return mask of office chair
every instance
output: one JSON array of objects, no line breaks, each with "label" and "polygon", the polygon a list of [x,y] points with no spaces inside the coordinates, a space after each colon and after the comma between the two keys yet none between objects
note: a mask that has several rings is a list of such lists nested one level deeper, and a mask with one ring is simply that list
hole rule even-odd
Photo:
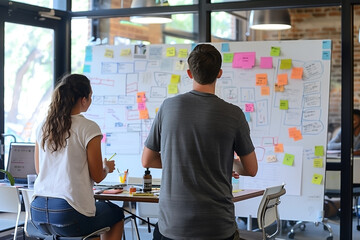
[{"label": "office chair", "polygon": [[17,236],[17,232],[19,224],[20,217],[21,211],[21,201],[18,189],[14,186],[0,186],[0,212],[13,213],[17,214],[16,215],[16,220],[14,232],[14,238],[12,239],[16,240]]},{"label": "office chair", "polygon": [[[286,193],[284,185],[270,187],[265,189],[263,196],[258,209],[257,216],[258,226],[263,231],[259,232],[239,230],[240,239],[247,240],[255,240],[259,239],[263,240],[270,239],[279,233],[280,227],[280,220],[277,207],[280,203],[280,197]],[[269,235],[267,231],[276,221],[276,231]]]},{"label": "office chair", "polygon": [[23,197],[26,214],[25,219],[25,223],[24,228],[25,234],[29,237],[34,237],[40,239],[53,240],[57,239],[58,240],[84,240],[93,238],[97,238],[102,234],[110,230],[110,227],[106,227],[98,230],[86,236],[72,237],[67,237],[59,236],[55,233],[53,232],[50,224],[44,224],[43,228],[42,228],[45,232],[47,229],[47,234],[44,234],[37,229],[33,224],[31,220],[30,208],[31,200],[33,194],[33,190],[27,189],[21,189],[21,190]]}]

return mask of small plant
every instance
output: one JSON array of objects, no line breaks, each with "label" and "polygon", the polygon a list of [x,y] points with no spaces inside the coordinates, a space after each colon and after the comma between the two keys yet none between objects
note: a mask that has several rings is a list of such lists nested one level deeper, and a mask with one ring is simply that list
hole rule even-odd
[{"label": "small plant", "polygon": [[14,186],[15,182],[15,181],[13,177],[8,171],[1,169],[0,168],[0,172],[1,172],[5,174],[6,174],[7,178],[9,181],[11,186]]}]

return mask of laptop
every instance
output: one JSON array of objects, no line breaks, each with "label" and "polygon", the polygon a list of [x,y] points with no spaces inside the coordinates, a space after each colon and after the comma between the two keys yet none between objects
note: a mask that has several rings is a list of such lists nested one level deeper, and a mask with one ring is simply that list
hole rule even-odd
[{"label": "laptop", "polygon": [[6,169],[14,178],[16,184],[22,184],[27,185],[27,174],[36,174],[34,157],[35,149],[35,143],[27,143],[11,142],[10,147],[9,154]]}]

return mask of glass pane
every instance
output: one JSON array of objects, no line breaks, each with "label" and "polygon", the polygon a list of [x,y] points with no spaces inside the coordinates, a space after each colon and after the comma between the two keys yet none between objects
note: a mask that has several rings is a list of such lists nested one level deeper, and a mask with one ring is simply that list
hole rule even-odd
[{"label": "glass pane", "polygon": [[[5,134],[13,134],[18,142],[35,142],[35,132],[34,130],[46,115],[53,87],[53,65],[54,59],[53,52],[54,34],[54,30],[11,23],[5,23],[5,84],[4,88],[5,94],[4,104]],[[7,136],[5,139],[5,154],[7,151],[9,142],[14,140]]]},{"label": "glass pane", "polygon": [[66,1],[64,0],[14,0],[14,2],[19,2],[33,5],[43,7],[52,8],[50,9],[66,10]]},{"label": "glass pane", "polygon": [[236,18],[228,13],[224,12],[212,12],[211,15],[211,35],[216,38],[219,38],[219,40],[235,40],[236,38]]},{"label": "glass pane", "polygon": [[[82,0],[73,0],[72,3],[72,11],[85,11],[99,9],[107,9],[130,8],[132,3],[132,0]],[[197,4],[197,0],[147,0],[145,1],[151,2],[155,2],[155,4],[159,4],[163,3],[165,5],[175,6],[184,5],[188,5]]]}]

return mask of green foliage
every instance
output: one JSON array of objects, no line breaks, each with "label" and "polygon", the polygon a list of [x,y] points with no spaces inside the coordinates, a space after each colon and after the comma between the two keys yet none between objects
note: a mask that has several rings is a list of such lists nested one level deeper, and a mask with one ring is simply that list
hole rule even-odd
[{"label": "green foliage", "polygon": [[0,172],[1,172],[7,175],[8,180],[9,179],[11,187],[12,186],[14,186],[15,182],[14,178],[13,177],[8,171],[1,169],[0,168]]}]

